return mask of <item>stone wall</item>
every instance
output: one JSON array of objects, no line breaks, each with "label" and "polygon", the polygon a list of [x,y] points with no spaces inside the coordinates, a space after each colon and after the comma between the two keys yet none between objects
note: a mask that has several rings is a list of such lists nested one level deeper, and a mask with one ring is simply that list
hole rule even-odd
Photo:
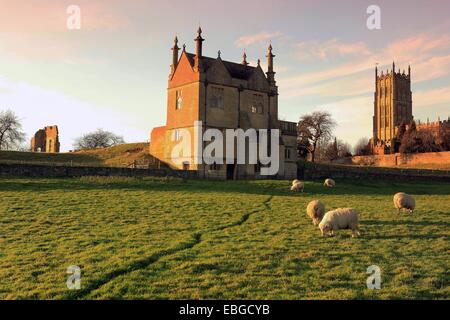
[{"label": "stone wall", "polygon": [[307,180],[324,179],[328,178],[339,179],[370,179],[401,180],[405,181],[412,180],[421,180],[444,181],[450,182],[450,170],[436,170],[414,169],[385,168],[377,167],[368,167],[341,165],[335,165],[315,164],[309,162],[298,165],[298,178]]},{"label": "stone wall", "polygon": [[[139,177],[150,176],[161,177],[170,176],[188,179],[197,179],[201,178],[198,171],[162,169],[140,169],[108,167],[81,167],[59,166],[29,165],[17,164],[0,164],[0,176],[7,177],[13,176],[26,177],[62,177],[95,176],[134,176]],[[298,167],[298,178],[308,180],[313,180],[330,178],[339,179],[363,179],[367,178],[372,179],[409,180],[422,180],[445,181],[450,182],[450,171],[405,169],[369,167],[360,167],[340,165],[335,165],[313,164],[308,162],[306,163],[300,163]],[[270,177],[265,177],[265,179],[270,179]]]},{"label": "stone wall", "polygon": [[450,151],[446,152],[417,153],[415,154],[403,154],[399,153],[386,155],[356,156],[351,159],[352,164],[361,165],[367,165],[385,167],[391,167],[401,165],[406,165],[433,164],[448,164],[450,168]]},{"label": "stone wall", "polygon": [[8,176],[31,177],[67,177],[90,176],[137,176],[135,177],[151,176],[160,177],[171,176],[189,179],[193,179],[198,178],[198,173],[195,171],[180,170],[160,169],[139,169],[129,168],[107,167],[81,167],[59,166],[32,165],[14,164],[0,164],[0,176],[8,177]]}]

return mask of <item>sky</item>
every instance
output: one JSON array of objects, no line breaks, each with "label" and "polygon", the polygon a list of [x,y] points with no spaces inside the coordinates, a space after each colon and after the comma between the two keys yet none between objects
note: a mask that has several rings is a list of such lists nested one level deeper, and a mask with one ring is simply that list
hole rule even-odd
[{"label": "sky", "polygon": [[[194,52],[196,31],[200,23],[205,40],[203,54],[215,58],[219,49],[223,60],[241,62],[244,49],[252,66],[260,58],[264,69],[268,44],[272,42],[277,84],[279,88],[279,115],[282,120],[297,121],[301,115],[318,110],[328,110],[337,121],[335,136],[353,145],[361,137],[370,138],[372,133],[374,67],[377,62],[381,71],[390,68],[394,59],[397,68],[406,69],[412,64],[413,116],[420,121],[446,119],[450,113],[450,0],[420,1],[408,0],[386,1],[377,0],[311,1],[302,0],[192,1],[119,0],[0,0],[0,110],[12,109],[21,120],[28,139],[39,129],[49,125],[59,125],[62,152],[70,150],[75,139],[85,133],[101,128],[123,136],[127,142],[148,142],[151,129],[165,124],[167,98],[166,93],[173,39],[176,34],[181,44],[185,43],[189,52]],[[381,29],[369,30],[366,23],[369,16],[366,9],[371,5],[378,5],[381,11]],[[67,28],[67,20],[73,14],[66,9],[72,4],[80,8],[81,28],[75,30]]]}]

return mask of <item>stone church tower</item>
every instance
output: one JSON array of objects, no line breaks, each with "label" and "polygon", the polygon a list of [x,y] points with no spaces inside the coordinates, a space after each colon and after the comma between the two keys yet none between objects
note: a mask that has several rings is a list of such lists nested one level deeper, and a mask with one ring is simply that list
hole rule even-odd
[{"label": "stone church tower", "polygon": [[383,154],[388,152],[387,150],[391,147],[392,141],[396,136],[400,126],[404,121],[407,125],[413,121],[412,108],[411,75],[411,69],[408,65],[408,73],[402,72],[395,72],[395,63],[393,62],[391,71],[378,75],[378,67],[375,68],[375,85],[374,102],[373,133],[372,146],[375,154]]}]

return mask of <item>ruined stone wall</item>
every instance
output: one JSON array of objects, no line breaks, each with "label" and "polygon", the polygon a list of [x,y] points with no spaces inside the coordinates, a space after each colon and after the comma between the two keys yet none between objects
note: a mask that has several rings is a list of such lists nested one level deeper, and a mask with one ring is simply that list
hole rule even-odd
[{"label": "ruined stone wall", "polygon": [[48,126],[43,129],[38,130],[32,138],[31,141],[31,151],[33,152],[60,153],[60,147],[58,127],[55,125],[53,126]]},{"label": "ruined stone wall", "polygon": [[45,152],[50,153],[58,153],[60,152],[60,148],[59,135],[58,128],[55,124],[55,126],[51,126],[45,127],[45,129],[46,147]]},{"label": "ruined stone wall", "polygon": [[41,129],[39,130],[38,130],[32,138],[31,143],[31,151],[34,152],[45,152],[46,148],[46,141],[45,134],[45,130]]}]

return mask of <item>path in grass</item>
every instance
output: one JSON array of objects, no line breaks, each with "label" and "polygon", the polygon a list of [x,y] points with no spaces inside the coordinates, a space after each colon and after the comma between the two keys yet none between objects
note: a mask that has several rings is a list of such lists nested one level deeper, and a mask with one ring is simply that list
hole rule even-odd
[{"label": "path in grass", "polygon": [[[340,183],[340,187],[334,190],[323,189],[319,183],[307,183],[307,194],[290,194],[280,182],[257,182],[254,184],[267,190],[268,184],[275,195],[270,203],[270,207],[252,216],[244,225],[221,232],[212,232],[202,237],[202,242],[191,249],[165,257],[149,267],[116,279],[91,294],[89,298],[129,298],[136,297],[154,299],[180,298],[209,299],[295,299],[442,298],[449,298],[448,275],[448,258],[450,215],[449,189],[445,185],[392,183],[384,182],[361,184],[356,189],[353,183]],[[362,238],[352,239],[349,232],[342,232],[333,238],[321,238],[318,231],[306,216],[304,208],[309,201],[316,198],[323,199],[329,208],[351,206],[361,210]],[[414,215],[403,214],[398,216],[393,208],[392,195],[397,190],[404,190],[417,195],[418,207]],[[367,267],[374,264],[380,266],[382,273],[382,291],[373,291],[366,289]]]},{"label": "path in grass", "polygon": [[[291,194],[286,181],[226,182],[181,181],[174,179],[135,179],[99,180],[87,179],[44,180],[10,179],[0,181],[0,297],[5,298],[285,298],[448,298],[448,259],[450,212],[450,191],[448,185],[430,183],[340,182],[335,190],[324,189],[319,182],[306,182],[306,194]],[[314,198],[321,198],[329,207],[352,206],[360,209],[363,237],[353,240],[346,231],[336,237],[324,239],[306,217],[305,205]],[[415,215],[396,215],[392,207],[392,194],[400,190],[415,194],[419,202]],[[383,289],[376,292],[365,290],[366,270],[370,264],[379,264],[383,273]],[[82,267],[82,291],[70,291],[65,287],[66,269],[70,264]]]}]

